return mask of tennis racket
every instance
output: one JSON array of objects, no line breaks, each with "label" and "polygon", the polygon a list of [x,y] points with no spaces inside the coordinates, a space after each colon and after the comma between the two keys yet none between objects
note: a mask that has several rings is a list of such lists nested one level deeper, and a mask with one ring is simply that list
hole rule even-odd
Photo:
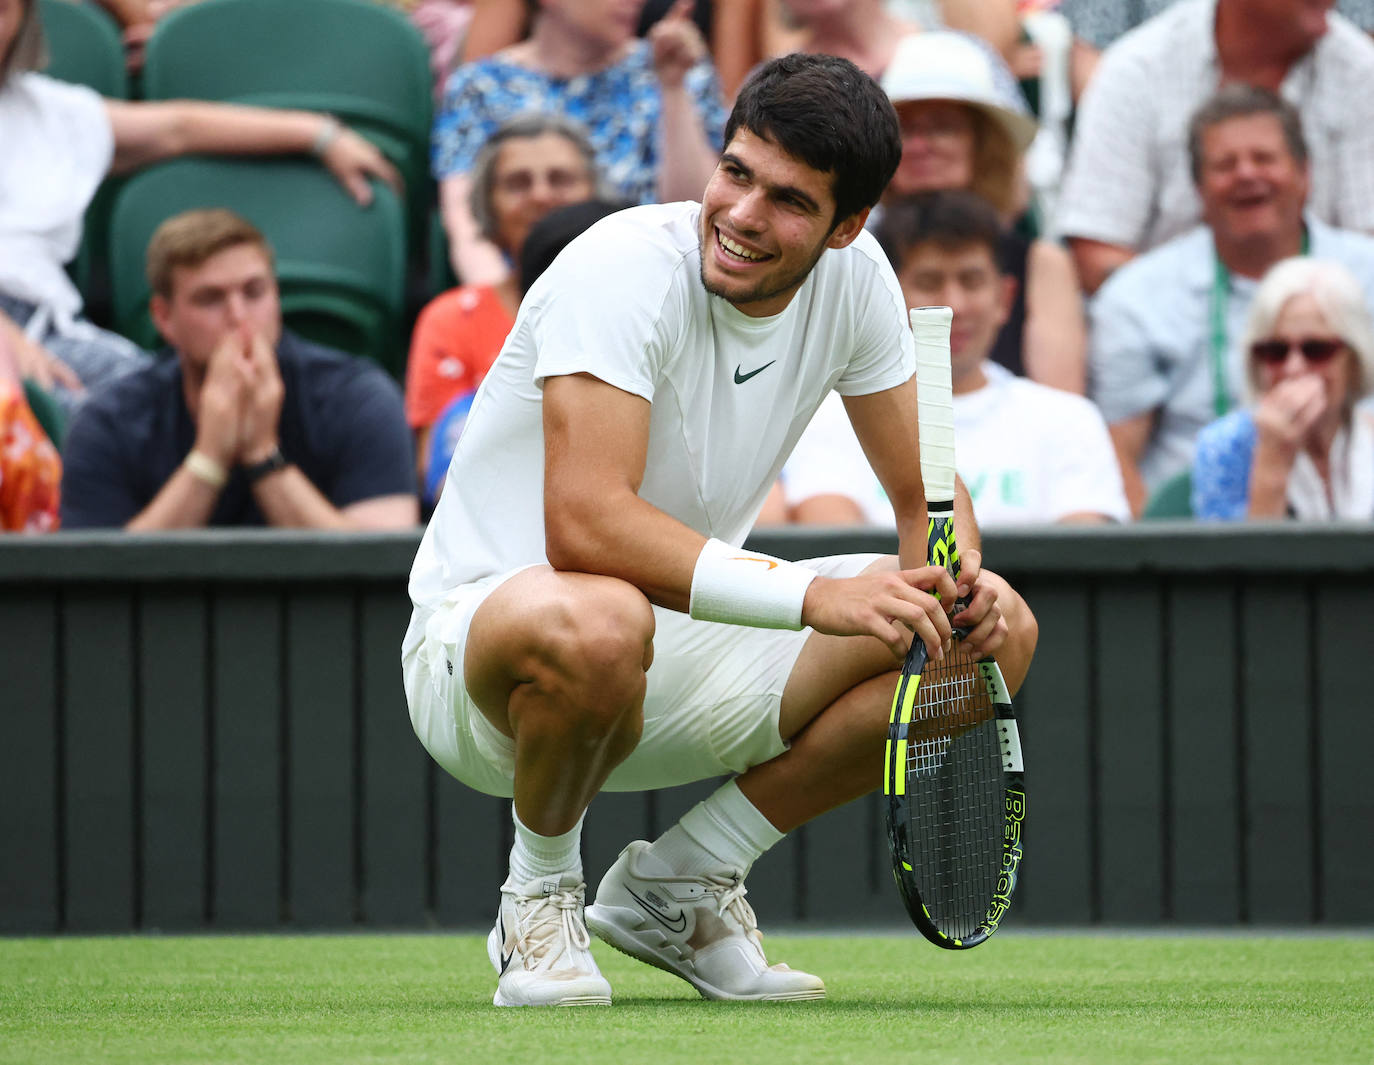
[{"label": "tennis racket", "polygon": [[[962,631],[956,629],[953,646],[943,659],[929,663],[924,643],[916,639],[905,659],[892,706],[884,763],[888,839],[895,878],[908,912],[920,932],[939,947],[964,950],[978,945],[994,933],[1009,907],[1022,854],[1022,829],[1025,813],[1022,755],[1012,704],[998,665],[990,657],[975,661],[961,648]],[[952,311],[945,307],[921,307],[909,312],[916,341],[920,456],[928,514],[928,556],[930,564],[945,566],[957,581],[960,566],[953,521],[955,467],[949,336]]]}]

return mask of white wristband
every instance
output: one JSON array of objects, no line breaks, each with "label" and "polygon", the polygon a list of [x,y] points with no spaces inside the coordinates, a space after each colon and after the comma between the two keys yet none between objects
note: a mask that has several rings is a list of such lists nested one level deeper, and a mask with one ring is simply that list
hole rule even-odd
[{"label": "white wristband", "polygon": [[807,589],[817,574],[804,566],[733,546],[714,538],[707,541],[698,557],[694,570],[690,595],[690,616],[697,619],[766,628],[800,630],[803,603]]}]

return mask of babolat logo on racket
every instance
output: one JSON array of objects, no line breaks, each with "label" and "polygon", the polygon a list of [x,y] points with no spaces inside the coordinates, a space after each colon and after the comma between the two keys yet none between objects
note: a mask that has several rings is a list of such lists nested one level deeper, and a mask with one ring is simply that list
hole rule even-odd
[{"label": "babolat logo on racket", "polygon": [[1023,792],[1007,788],[1005,802],[1004,847],[1002,868],[999,873],[997,887],[987,914],[984,924],[989,935],[995,932],[1009,907],[1016,883],[1019,864],[1023,854],[1021,832],[1025,814],[1025,796]]}]

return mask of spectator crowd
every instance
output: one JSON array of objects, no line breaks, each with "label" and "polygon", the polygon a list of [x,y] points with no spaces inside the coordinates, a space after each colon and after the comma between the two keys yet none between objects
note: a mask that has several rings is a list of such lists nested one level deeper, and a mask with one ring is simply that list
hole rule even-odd
[{"label": "spectator crowd", "polygon": [[[898,113],[903,156],[869,223],[911,306],[949,305],[959,471],[984,527],[1193,516],[1202,519],[1374,519],[1374,216],[1374,1],[1316,0],[291,0],[0,0],[0,529],[32,532],[95,527],[162,529],[207,526],[414,527],[434,505],[473,398],[515,324],[524,293],[564,246],[609,213],[637,204],[698,199],[715,165],[733,96],[762,59],[794,50],[842,55],[877,80]],[[758,522],[893,525],[893,515],[846,419],[843,398],[833,394],[804,432]],[[185,200],[136,194],[140,182],[173,165],[208,178]],[[367,275],[387,255],[342,240],[367,220],[396,248],[394,268]],[[339,73],[339,36],[377,69]],[[291,174],[317,190],[290,200]]]}]

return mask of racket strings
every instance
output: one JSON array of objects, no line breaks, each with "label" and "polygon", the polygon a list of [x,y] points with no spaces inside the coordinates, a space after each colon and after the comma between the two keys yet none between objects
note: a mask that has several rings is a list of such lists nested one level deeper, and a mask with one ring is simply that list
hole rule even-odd
[{"label": "racket strings", "polygon": [[957,648],[940,663],[929,663],[921,678],[908,735],[907,760],[908,826],[920,896],[932,921],[950,938],[971,936],[983,922],[996,889],[1001,866],[1005,811],[1000,749],[994,704],[977,665]]}]

